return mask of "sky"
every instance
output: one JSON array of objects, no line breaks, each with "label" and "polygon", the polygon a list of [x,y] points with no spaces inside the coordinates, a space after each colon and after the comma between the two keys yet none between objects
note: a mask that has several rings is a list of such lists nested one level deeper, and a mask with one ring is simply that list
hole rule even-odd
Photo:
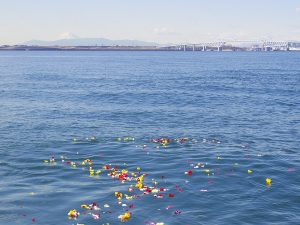
[{"label": "sky", "polygon": [[0,0],[0,45],[7,44],[18,44],[30,40],[55,40],[65,38],[92,38],[127,39],[148,41],[160,43],[198,43],[206,41],[257,40],[272,40],[277,41],[300,40],[300,0]]}]

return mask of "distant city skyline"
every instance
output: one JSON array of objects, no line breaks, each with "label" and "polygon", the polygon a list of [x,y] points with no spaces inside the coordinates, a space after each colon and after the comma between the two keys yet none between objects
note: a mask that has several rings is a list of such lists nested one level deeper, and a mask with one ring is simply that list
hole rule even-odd
[{"label": "distant city skyline", "polygon": [[285,41],[290,40],[300,40],[300,0],[251,0],[246,1],[234,0],[191,0],[187,1],[181,0],[154,0],[150,1],[142,0],[71,0],[53,0],[49,1],[23,0],[12,0],[8,1],[0,0],[0,45],[9,44],[19,44],[33,39],[42,40],[51,40],[80,38],[105,38],[117,40],[127,39],[161,43],[194,43],[206,41],[231,40],[260,40],[264,39]]}]

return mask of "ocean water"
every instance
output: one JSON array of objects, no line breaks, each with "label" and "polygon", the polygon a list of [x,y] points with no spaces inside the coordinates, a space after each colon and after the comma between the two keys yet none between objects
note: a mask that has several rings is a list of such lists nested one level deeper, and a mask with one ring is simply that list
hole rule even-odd
[{"label": "ocean water", "polygon": [[[130,218],[125,224],[148,224],[162,223],[166,225],[223,224],[300,224],[300,68],[300,54],[293,52],[230,53],[219,52],[61,52],[0,52],[0,225],[42,224],[46,225],[97,224],[123,224],[118,217],[128,211]],[[123,169],[128,171],[127,181],[109,176],[112,172],[119,173]],[[144,174],[143,189],[138,190],[136,178]],[[68,212],[75,208],[81,215],[68,219]],[[96,203],[101,208],[84,209],[80,205]],[[171,143],[155,143],[159,138],[169,138]],[[93,161],[93,165],[81,165],[86,158]],[[123,198],[117,199],[114,192],[122,192]],[[272,180],[271,186],[266,183],[267,177]],[[91,175],[89,167],[96,171]]]}]

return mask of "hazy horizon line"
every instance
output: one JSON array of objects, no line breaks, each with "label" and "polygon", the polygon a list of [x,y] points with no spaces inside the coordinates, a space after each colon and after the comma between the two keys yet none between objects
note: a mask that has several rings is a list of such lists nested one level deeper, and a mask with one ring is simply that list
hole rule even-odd
[{"label": "hazy horizon line", "polygon": [[142,42],[155,44],[162,45],[173,45],[188,44],[207,43],[226,42],[231,43],[229,42],[240,43],[258,43],[271,41],[272,42],[300,42],[300,40],[292,39],[277,39],[269,38],[237,39],[228,39],[230,38],[222,39],[221,39],[200,40],[196,42],[188,41],[183,41],[165,42],[157,41],[153,40],[153,41],[138,39],[139,38],[134,39],[126,38],[121,39],[119,38],[95,37],[81,37],[76,35],[76,37],[74,34],[74,37],[63,37],[55,39],[43,39],[33,38],[24,42],[14,43],[8,44],[10,43],[0,43],[0,45],[26,45],[26,43],[35,42],[54,42],[63,41],[90,40],[100,40],[102,39],[108,41],[123,41]]}]

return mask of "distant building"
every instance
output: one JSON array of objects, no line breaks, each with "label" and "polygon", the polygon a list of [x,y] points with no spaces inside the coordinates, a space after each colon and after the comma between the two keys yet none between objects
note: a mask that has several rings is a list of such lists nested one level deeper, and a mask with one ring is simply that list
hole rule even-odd
[{"label": "distant building", "polygon": [[300,48],[300,42],[290,42],[289,45],[289,47],[296,48]]}]

